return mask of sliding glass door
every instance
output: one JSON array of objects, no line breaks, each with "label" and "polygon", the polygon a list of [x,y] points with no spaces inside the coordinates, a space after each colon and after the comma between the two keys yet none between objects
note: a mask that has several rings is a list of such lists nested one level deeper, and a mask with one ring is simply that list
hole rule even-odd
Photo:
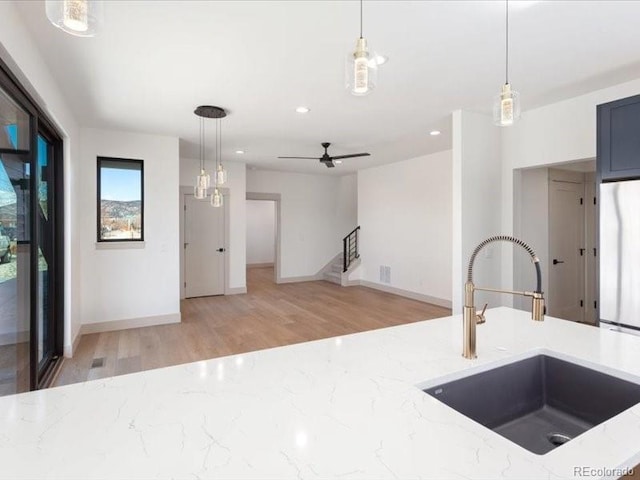
[{"label": "sliding glass door", "polygon": [[52,127],[0,62],[0,396],[26,391],[44,386],[56,361],[61,354],[63,327],[62,291],[63,287],[62,252],[62,191],[61,140]]}]

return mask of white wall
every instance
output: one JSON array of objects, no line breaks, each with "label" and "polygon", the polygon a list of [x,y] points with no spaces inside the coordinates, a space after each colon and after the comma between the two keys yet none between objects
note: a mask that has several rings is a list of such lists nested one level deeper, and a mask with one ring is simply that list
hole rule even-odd
[{"label": "white wall", "polygon": [[379,274],[381,265],[391,267],[391,286],[406,291],[420,294],[447,303],[451,301],[452,212],[452,153],[450,150],[359,171],[357,189],[358,197],[357,208],[360,227],[361,280],[382,285]]},{"label": "white wall", "polygon": [[[240,292],[246,289],[246,173],[246,167],[244,163],[238,162],[225,161],[224,166],[228,173],[228,179],[224,187],[228,188],[230,202],[229,209],[230,213],[229,226],[229,244],[226,251],[229,256],[229,288]],[[201,169],[197,159],[180,158],[180,186],[193,187],[195,183],[195,179]]]},{"label": "white wall", "polygon": [[355,184],[352,179],[344,180],[340,177],[271,171],[249,170],[247,174],[247,192],[281,194],[280,258],[281,266],[280,275],[285,281],[314,276],[342,250],[342,238],[357,225],[353,217],[355,196],[353,192]]},{"label": "white wall", "polygon": [[[529,244],[534,250],[540,260],[543,290],[548,285],[549,273],[548,269],[549,261],[549,168],[534,168],[515,171],[515,188],[514,209],[516,213],[513,234]],[[532,291],[535,285],[536,277],[534,267],[528,254],[521,249],[515,249],[514,254],[514,289],[524,291]],[[524,310],[531,310],[531,299],[523,297],[519,297],[514,300],[514,306]]]},{"label": "white wall", "polygon": [[339,177],[338,194],[338,204],[341,209],[340,215],[338,217],[338,231],[341,232],[342,238],[358,226],[358,179],[357,174],[352,174]]},{"label": "white wall", "polygon": [[[160,316],[174,316],[179,320],[179,286],[176,280],[179,276],[179,217],[178,188],[179,166],[178,138],[83,128],[81,132],[81,166],[80,173],[82,184],[80,195],[76,200],[80,205],[80,222],[84,227],[78,231],[81,241],[81,274],[84,286],[81,307],[82,322],[86,324]],[[144,248],[130,248],[98,249],[96,245],[96,156],[140,159],[144,160]]]},{"label": "white wall", "polygon": [[47,67],[47,63],[38,50],[23,22],[13,2],[0,2],[0,56],[36,100],[49,117],[56,125],[64,139],[64,158],[65,180],[64,190],[65,208],[65,276],[64,351],[67,356],[71,356],[73,343],[79,332],[81,324],[80,301],[83,287],[80,278],[80,260],[76,253],[79,249],[80,241],[77,234],[80,203],[76,201],[79,184],[79,178],[77,171],[80,159],[78,123],[50,72]]},{"label": "white wall", "polygon": [[[453,113],[452,124],[453,148],[453,250],[452,270],[453,314],[462,313],[463,287],[467,274],[467,265],[474,248],[482,241],[491,236],[501,234],[501,182],[500,129],[493,124],[491,117],[481,114],[458,110]],[[475,261],[473,282],[479,286],[500,288],[501,262],[501,252],[505,247],[501,242],[488,245]],[[502,304],[503,300],[498,296],[478,292],[476,296],[476,306],[488,301],[493,306]]]},{"label": "white wall", "polygon": [[[514,223],[514,169],[526,167],[547,166],[564,162],[596,158],[596,109],[597,105],[640,93],[640,78],[633,81],[613,86],[559,102],[523,112],[522,117],[514,126],[503,130],[502,139],[502,227],[505,232],[513,231]],[[511,286],[514,280],[513,257],[508,255],[503,257],[502,276],[505,287]]]},{"label": "white wall", "polygon": [[247,238],[247,252],[246,257],[247,265],[264,264],[273,264],[275,260],[275,237],[276,233],[275,224],[276,219],[275,202],[264,200],[247,200],[246,210]]}]

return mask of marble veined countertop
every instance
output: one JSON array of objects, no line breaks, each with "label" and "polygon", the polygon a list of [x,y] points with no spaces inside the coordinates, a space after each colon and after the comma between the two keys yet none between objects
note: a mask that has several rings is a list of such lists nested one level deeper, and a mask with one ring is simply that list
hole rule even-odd
[{"label": "marble veined countertop", "polygon": [[[416,385],[456,377],[466,369],[484,369],[513,357],[531,355],[534,350],[544,349],[606,371],[614,368],[628,378],[640,377],[640,338],[547,317],[543,323],[530,321],[529,313],[502,307],[487,311],[487,324],[478,327],[478,359],[471,361],[461,357],[461,317],[455,316],[346,336],[238,355],[0,398],[0,478],[7,479],[406,479],[540,479],[613,477],[603,469],[630,467],[640,463],[640,405],[635,406],[546,455],[535,455],[486,429],[422,392]],[[585,467],[596,476],[579,476],[574,468]]]}]

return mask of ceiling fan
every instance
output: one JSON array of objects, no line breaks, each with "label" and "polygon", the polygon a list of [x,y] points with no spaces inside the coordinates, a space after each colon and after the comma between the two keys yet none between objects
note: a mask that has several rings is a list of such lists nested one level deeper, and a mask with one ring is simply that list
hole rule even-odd
[{"label": "ceiling fan", "polygon": [[331,168],[335,167],[334,160],[340,160],[348,158],[360,157],[367,156],[371,155],[368,153],[360,153],[334,156],[330,156],[327,152],[328,147],[332,144],[328,142],[325,142],[321,144],[324,148],[325,151],[322,157],[292,157],[282,156],[277,158],[286,159],[311,159],[318,160],[326,166],[326,167]]}]

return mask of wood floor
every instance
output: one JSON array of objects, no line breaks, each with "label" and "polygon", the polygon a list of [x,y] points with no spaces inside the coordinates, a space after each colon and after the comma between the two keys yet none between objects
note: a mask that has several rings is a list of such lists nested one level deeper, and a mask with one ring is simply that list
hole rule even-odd
[{"label": "wood floor", "polygon": [[61,385],[223,356],[353,333],[450,315],[451,310],[362,287],[343,287],[324,281],[284,284],[274,284],[273,268],[252,268],[247,271],[247,294],[182,300],[182,323],[86,335],[82,337],[73,358],[66,359],[55,384]]}]

